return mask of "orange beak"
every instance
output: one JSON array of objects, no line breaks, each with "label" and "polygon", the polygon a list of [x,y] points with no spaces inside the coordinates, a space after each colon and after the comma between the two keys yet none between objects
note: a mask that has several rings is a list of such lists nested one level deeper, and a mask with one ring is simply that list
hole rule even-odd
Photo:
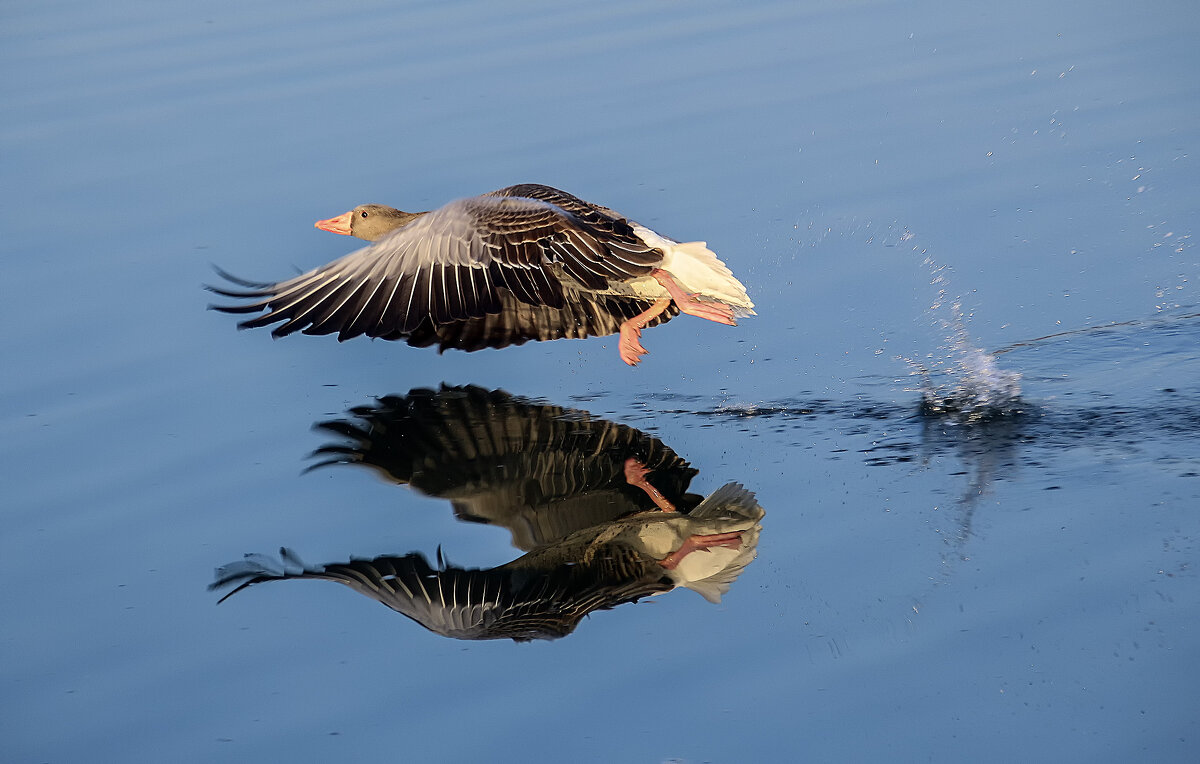
[{"label": "orange beak", "polygon": [[315,227],[319,229],[343,235],[351,235],[351,223],[353,211],[348,211],[336,217],[324,220],[320,220],[315,223]]}]

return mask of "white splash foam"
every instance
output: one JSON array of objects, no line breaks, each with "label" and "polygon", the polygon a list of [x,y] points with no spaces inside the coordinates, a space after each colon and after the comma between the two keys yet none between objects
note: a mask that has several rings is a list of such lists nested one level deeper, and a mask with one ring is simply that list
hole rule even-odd
[{"label": "white splash foam", "polygon": [[905,358],[912,369],[912,375],[921,377],[922,411],[927,414],[945,416],[964,421],[977,421],[1016,413],[1021,410],[1019,373],[1000,368],[995,355],[975,346],[967,330],[960,296],[948,301],[947,269],[927,257],[923,263],[932,270],[934,277],[931,283],[939,288],[938,297],[928,310],[933,322],[946,337],[945,343],[939,346],[939,353],[931,354],[922,361]]}]

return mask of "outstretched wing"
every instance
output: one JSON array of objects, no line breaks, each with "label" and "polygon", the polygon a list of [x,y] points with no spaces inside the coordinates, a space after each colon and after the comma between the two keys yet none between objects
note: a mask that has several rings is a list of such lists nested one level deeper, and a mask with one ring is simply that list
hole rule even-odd
[{"label": "outstretched wing", "polygon": [[369,246],[325,266],[289,280],[244,291],[212,289],[222,295],[253,300],[247,304],[215,307],[229,313],[267,312],[239,324],[249,329],[284,322],[272,331],[278,337],[300,330],[307,334],[337,333],[340,341],[359,335],[397,339],[411,335],[424,323],[439,326],[501,313],[506,295],[525,305],[561,309],[564,305],[563,273],[585,288],[598,289],[650,273],[662,254],[639,239],[626,222],[618,223],[594,211],[577,215],[548,201],[520,196],[487,195],[455,201],[419,218]]},{"label": "outstretched wing", "polygon": [[[488,348],[502,348],[534,340],[575,339],[616,334],[623,322],[640,314],[651,307],[652,301],[622,295],[597,293],[568,289],[562,308],[525,304],[503,290],[500,295],[501,310],[493,314],[437,325],[425,320],[412,334],[393,337],[387,339],[406,339],[407,344],[417,347],[437,346],[440,351],[453,348],[470,352]],[[667,322],[680,312],[673,302],[644,326],[650,328]]]}]

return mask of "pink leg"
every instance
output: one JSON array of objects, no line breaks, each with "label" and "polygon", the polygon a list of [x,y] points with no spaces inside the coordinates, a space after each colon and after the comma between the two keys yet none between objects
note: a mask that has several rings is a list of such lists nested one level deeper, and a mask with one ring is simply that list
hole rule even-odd
[{"label": "pink leg", "polygon": [[655,269],[650,274],[666,289],[681,311],[686,314],[729,325],[736,325],[732,308],[722,303],[700,300],[693,295],[685,293],[670,273],[661,269]]},{"label": "pink leg", "polygon": [[686,557],[693,552],[716,547],[722,547],[736,549],[741,545],[743,531],[707,535],[694,535],[689,537],[680,548],[658,563],[667,570],[672,570]]},{"label": "pink leg", "polygon": [[670,298],[662,298],[654,303],[650,308],[634,317],[623,322],[620,327],[619,352],[621,359],[631,366],[636,366],[640,361],[642,356],[648,352],[640,343],[641,330],[652,320],[668,308],[670,302]]},{"label": "pink leg", "polygon": [[641,488],[663,512],[677,512],[676,508],[665,496],[646,480],[648,469],[640,462],[632,457],[626,460],[624,468],[626,480],[630,485]]}]

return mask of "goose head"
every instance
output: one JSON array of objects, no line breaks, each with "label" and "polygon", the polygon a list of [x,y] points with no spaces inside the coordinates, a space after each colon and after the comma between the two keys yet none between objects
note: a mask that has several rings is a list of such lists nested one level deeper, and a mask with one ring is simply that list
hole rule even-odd
[{"label": "goose head", "polygon": [[388,206],[375,204],[363,204],[338,216],[329,219],[316,221],[315,227],[324,230],[344,235],[348,235],[369,241],[374,241],[419,217],[421,213],[408,213]]}]

